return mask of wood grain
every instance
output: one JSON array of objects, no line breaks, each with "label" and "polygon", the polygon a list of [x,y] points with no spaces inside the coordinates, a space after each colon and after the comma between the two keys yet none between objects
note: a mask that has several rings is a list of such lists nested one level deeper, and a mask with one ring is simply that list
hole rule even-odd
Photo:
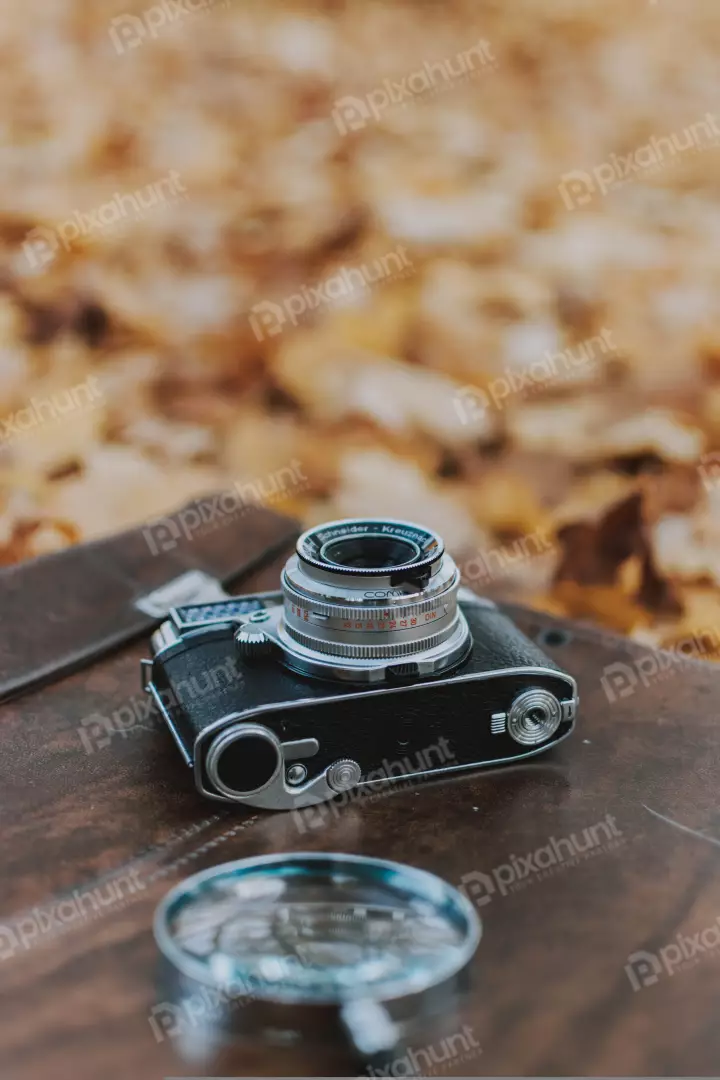
[{"label": "wood grain", "polygon": [[[437,1066],[438,1073],[465,1075],[710,1075],[718,1072],[720,1028],[716,1021],[720,944],[660,972],[654,983],[634,989],[625,965],[639,949],[673,959],[679,940],[720,924],[720,861],[717,792],[719,671],[701,663],[675,664],[611,703],[600,681],[606,665],[621,662],[637,675],[642,648],[592,629],[573,627],[534,613],[512,608],[512,615],[533,638],[551,631],[547,650],[579,679],[581,716],[574,737],[530,765],[474,773],[353,803],[302,833],[290,815],[255,814],[202,801],[168,734],[149,716],[90,752],[81,739],[82,719],[95,711],[109,714],[142,700],[137,663],[146,650],[138,645],[3,709],[0,727],[0,788],[4,866],[0,887],[2,937],[0,1054],[7,1079],[150,1080],[172,1075],[343,1075],[356,1068],[325,1046],[283,1051],[245,1044],[203,1064],[182,1059],[173,1040],[157,1042],[148,1019],[155,999],[157,957],[151,931],[152,911],[167,889],[183,877],[210,865],[263,852],[302,850],[358,852],[410,862],[458,884],[479,872],[493,883],[494,892],[474,881],[485,933],[472,966],[473,988],[452,1030],[468,1024],[483,1053]],[[132,873],[135,889],[90,916],[58,919],[59,903],[115,884]],[[605,841],[544,870],[534,865],[540,849],[589,836]],[[249,590],[275,587],[279,563],[243,586]],[[22,925],[29,943],[9,955],[8,936]],[[654,811],[711,839],[684,831],[649,812]],[[429,1040],[420,1030],[411,1045],[421,1049]]]}]

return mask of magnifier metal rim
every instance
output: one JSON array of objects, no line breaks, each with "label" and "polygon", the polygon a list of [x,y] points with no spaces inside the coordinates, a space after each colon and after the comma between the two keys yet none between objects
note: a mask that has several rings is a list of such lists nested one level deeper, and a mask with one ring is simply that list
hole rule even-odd
[{"label": "magnifier metal rim", "polygon": [[[433,530],[409,521],[387,517],[360,517],[356,518],[340,519],[322,523],[304,531],[298,538],[296,544],[296,553],[301,562],[333,575],[354,576],[362,578],[384,576],[388,576],[402,570],[416,570],[434,566],[444,554],[444,544],[442,538]],[[432,553],[418,560],[404,563],[391,567],[362,568],[350,567],[317,559],[303,550],[306,540],[319,531],[340,526],[351,526],[366,524],[369,529],[367,535],[376,535],[372,527],[386,525],[394,525],[424,533],[436,542]],[[405,537],[398,537],[411,543],[416,544]],[[326,546],[329,540],[321,546]]]},{"label": "magnifier metal rim", "polygon": [[375,871],[389,871],[407,881],[409,891],[439,908],[443,902],[450,902],[465,921],[466,933],[461,945],[449,951],[449,958],[426,972],[422,978],[397,976],[369,988],[358,987],[357,992],[319,994],[294,990],[286,994],[276,986],[264,993],[252,991],[254,999],[289,1004],[341,1005],[348,1001],[364,998],[385,1002],[421,993],[445,982],[465,967],[478,947],[482,934],[482,924],[475,908],[460,891],[431,872],[388,860],[342,853],[298,852],[253,857],[218,865],[185,879],[168,892],[156,909],[153,922],[155,940],[161,952],[180,973],[209,987],[219,986],[219,980],[213,978],[205,963],[190,956],[177,946],[168,928],[168,918],[176,902],[189,891],[216,877],[225,877],[240,869],[248,875],[277,864],[334,863],[337,869],[365,866]]}]

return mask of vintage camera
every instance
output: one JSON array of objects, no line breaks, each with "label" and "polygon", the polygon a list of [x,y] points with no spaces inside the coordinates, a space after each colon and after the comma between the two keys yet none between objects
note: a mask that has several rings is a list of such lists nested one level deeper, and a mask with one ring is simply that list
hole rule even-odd
[{"label": "vintage camera", "polygon": [[459,571],[437,534],[421,526],[391,519],[351,519],[321,525],[302,534],[281,575],[281,591],[234,597],[176,607],[152,637],[154,660],[145,662],[145,681],[203,796],[265,809],[285,810],[324,801],[349,788],[375,788],[419,776],[433,776],[526,758],[562,741],[573,729],[578,700],[575,679],[561,670],[491,602],[460,586]]}]

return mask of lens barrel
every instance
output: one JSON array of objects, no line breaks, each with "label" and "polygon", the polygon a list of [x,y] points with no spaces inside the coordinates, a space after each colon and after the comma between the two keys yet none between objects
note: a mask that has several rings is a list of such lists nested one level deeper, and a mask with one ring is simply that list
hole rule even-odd
[{"label": "lens barrel", "polygon": [[361,669],[411,659],[425,664],[428,672],[455,664],[469,647],[469,629],[456,600],[461,577],[454,562],[444,551],[442,540],[436,533],[412,523],[387,519],[353,519],[331,523],[309,530],[298,539],[296,553],[286,564],[281,581],[285,608],[279,633],[290,662],[300,661],[301,670],[307,670],[307,661],[313,657],[357,674]]}]

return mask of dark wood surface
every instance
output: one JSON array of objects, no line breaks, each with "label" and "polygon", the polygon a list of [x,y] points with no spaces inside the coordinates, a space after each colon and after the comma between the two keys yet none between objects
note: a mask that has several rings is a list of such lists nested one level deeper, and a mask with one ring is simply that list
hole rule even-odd
[{"label": "dark wood surface", "polygon": [[[720,1027],[717,1016],[720,964],[720,817],[718,810],[720,669],[708,664],[668,662],[665,672],[651,673],[658,658],[623,640],[576,626],[569,637],[554,619],[513,608],[510,614],[580,682],[581,708],[576,733],[555,751],[524,766],[478,772],[348,805],[321,827],[300,833],[291,814],[254,814],[201,800],[169,736],[152,715],[145,715],[137,664],[147,647],[135,645],[87,670],[4,707],[0,715],[0,792],[3,868],[0,884],[0,1063],[2,1079],[143,1080],[186,1075],[322,1075],[347,1073],[351,1066],[324,1047],[278,1051],[244,1044],[205,1064],[181,1059],[176,1040],[156,1041],[151,1025],[157,955],[150,928],[154,907],[173,883],[202,868],[248,855],[293,850],[360,852],[410,863],[475,889],[485,932],[472,966],[473,989],[452,1031],[467,1025],[481,1050],[435,1067],[445,1075],[715,1075],[720,1065]],[[72,916],[67,902],[101,887],[109,897],[132,872],[135,891],[89,917]],[[534,866],[540,850],[573,837],[592,841],[589,852],[543,871]],[[633,692],[610,701],[600,679],[607,665],[620,662],[638,680]],[[662,968],[646,986],[627,972],[629,957],[644,949]],[[106,745],[97,745],[87,716],[103,712],[118,728]],[[276,586],[279,563],[243,585],[243,591]],[[525,867],[528,872],[502,895],[498,884]],[[27,945],[11,944],[22,925]],[[421,1049],[428,1041],[421,1031],[411,1045]],[[490,896],[478,873],[496,885]]]}]

